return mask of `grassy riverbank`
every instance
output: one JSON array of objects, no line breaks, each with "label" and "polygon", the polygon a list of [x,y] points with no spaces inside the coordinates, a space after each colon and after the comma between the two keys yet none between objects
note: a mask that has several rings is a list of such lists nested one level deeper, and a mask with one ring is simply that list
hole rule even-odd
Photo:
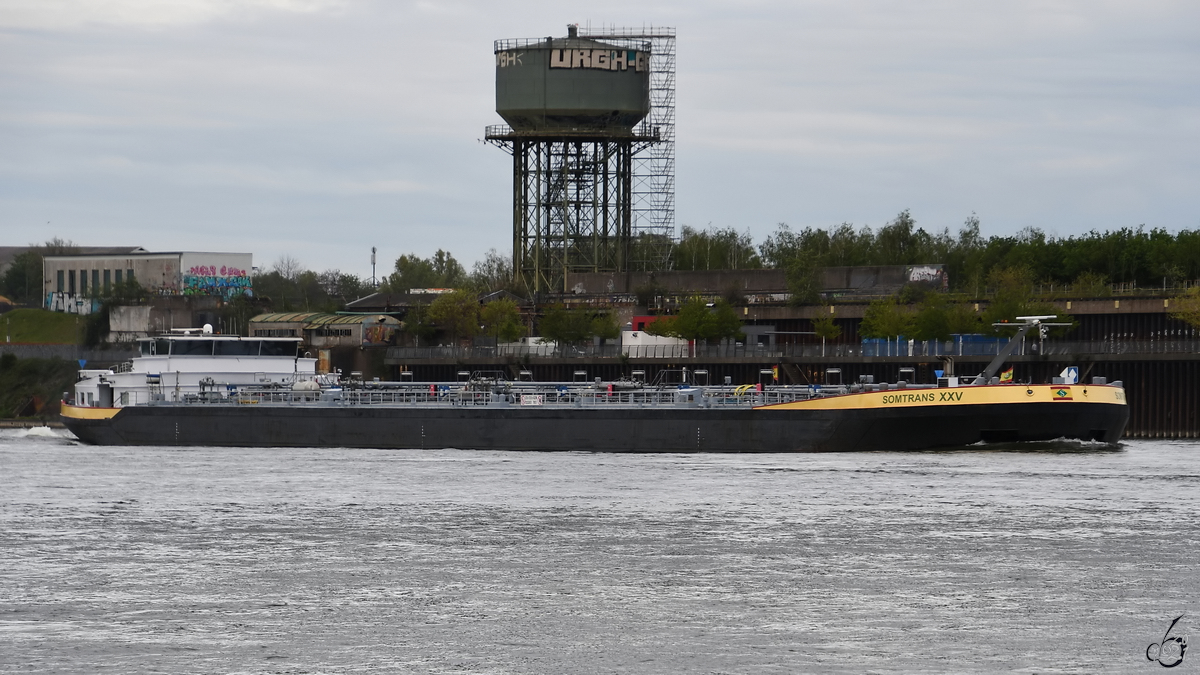
[{"label": "grassy riverbank", "polygon": [[86,324],[86,319],[77,315],[38,309],[15,309],[0,316],[0,332],[3,332],[6,342],[17,343],[67,344],[80,344]]}]

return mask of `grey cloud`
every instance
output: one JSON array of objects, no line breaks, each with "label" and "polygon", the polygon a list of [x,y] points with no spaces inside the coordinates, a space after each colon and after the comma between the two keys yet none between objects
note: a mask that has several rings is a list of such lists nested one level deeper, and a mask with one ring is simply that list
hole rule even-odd
[{"label": "grey cloud", "polygon": [[[781,220],[795,225],[880,224],[908,207],[924,227],[955,227],[974,210],[988,233],[1010,233],[1032,224],[1063,235],[1144,223],[1174,229],[1200,227],[1196,196],[1200,60],[1200,9],[1187,2],[908,2],[608,4],[600,17],[595,3],[444,3],[188,0],[166,14],[162,3],[115,0],[101,17],[92,2],[18,2],[0,23],[0,240],[18,245],[56,235],[95,245],[117,240],[154,248],[251,250],[263,267],[285,253],[316,269],[336,267],[363,274],[372,244],[384,259],[445,248],[466,262],[510,241],[510,158],[478,141],[485,125],[499,122],[493,111],[492,39],[562,34],[565,22],[675,25],[679,31],[678,223],[747,227],[761,240]],[[72,18],[55,20],[44,6]]]}]

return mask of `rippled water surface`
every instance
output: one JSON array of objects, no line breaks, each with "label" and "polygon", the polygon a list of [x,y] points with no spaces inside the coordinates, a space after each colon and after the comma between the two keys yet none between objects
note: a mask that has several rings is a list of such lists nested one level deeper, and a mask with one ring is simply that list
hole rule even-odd
[{"label": "rippled water surface", "polygon": [[[952,452],[784,455],[621,455],[561,453],[88,447],[69,441],[65,433],[1,431],[0,456],[0,672],[790,673],[795,672],[1160,672],[1144,651],[1182,613],[1176,632],[1200,638],[1200,443],[1132,441],[1119,448],[1050,444]],[[1200,653],[1172,672],[1200,672]]]}]

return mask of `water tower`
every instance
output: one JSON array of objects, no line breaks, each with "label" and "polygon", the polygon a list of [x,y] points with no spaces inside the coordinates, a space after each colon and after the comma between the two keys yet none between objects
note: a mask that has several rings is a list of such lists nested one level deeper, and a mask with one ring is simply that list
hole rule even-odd
[{"label": "water tower", "polygon": [[674,225],[674,30],[651,31],[614,30],[582,34],[572,24],[565,38],[498,40],[494,46],[496,65],[496,111],[507,123],[486,129],[486,139],[513,156],[513,260],[515,273],[533,293],[565,292],[568,274],[584,272],[625,272],[662,267]]}]

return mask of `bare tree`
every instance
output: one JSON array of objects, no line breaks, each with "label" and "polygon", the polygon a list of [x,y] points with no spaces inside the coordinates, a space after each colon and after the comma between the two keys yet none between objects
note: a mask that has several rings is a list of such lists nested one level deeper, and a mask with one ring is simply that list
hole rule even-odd
[{"label": "bare tree", "polygon": [[488,250],[483,259],[475,262],[471,276],[472,283],[482,290],[491,291],[511,288],[513,284],[513,269],[511,256],[500,254],[497,249],[493,248]]},{"label": "bare tree", "polygon": [[303,265],[294,257],[285,254],[279,257],[273,264],[271,270],[289,281],[295,281],[298,276],[304,269]]}]

